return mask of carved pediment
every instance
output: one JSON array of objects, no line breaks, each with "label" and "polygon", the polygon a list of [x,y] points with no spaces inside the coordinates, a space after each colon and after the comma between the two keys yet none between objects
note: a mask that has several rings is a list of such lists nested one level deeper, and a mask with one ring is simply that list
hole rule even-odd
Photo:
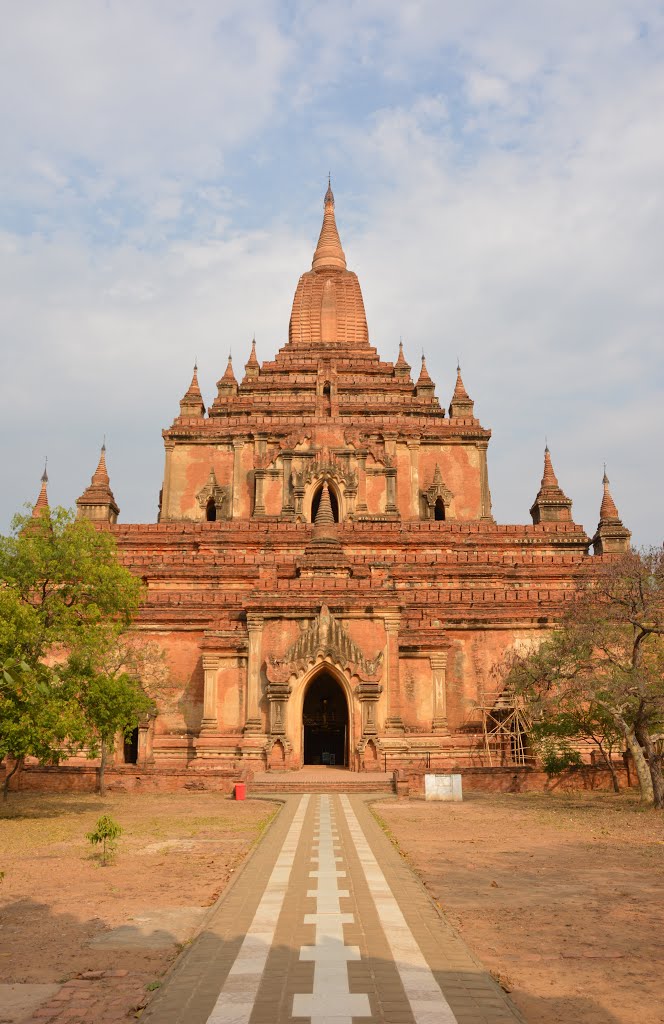
[{"label": "carved pediment", "polygon": [[294,469],[292,473],[292,485],[297,490],[305,490],[313,480],[333,479],[344,484],[346,491],[353,492],[357,490],[357,472],[349,466],[347,458],[340,457],[331,453],[326,449],[322,449],[315,458],[299,469]]},{"label": "carved pediment", "polygon": [[203,488],[197,493],[196,497],[200,507],[205,510],[211,497],[213,499],[217,513],[218,518],[227,518],[229,514],[231,498],[230,487],[219,485],[217,481],[215,472],[213,467],[212,467],[207,481]]},{"label": "carved pediment", "polygon": [[367,659],[359,647],[352,639],[340,623],[331,615],[327,606],[323,605],[319,614],[290,647],[282,659],[267,657],[266,662],[268,678],[271,682],[287,681],[292,675],[300,675],[309,667],[321,659],[328,659],[364,682],[377,682],[382,672],[383,655],[382,651],[372,660]]},{"label": "carved pediment", "polygon": [[444,484],[438,463],[435,469],[432,485],[421,493],[430,510],[434,509],[437,500],[441,498],[447,510],[454,496],[447,486]]}]

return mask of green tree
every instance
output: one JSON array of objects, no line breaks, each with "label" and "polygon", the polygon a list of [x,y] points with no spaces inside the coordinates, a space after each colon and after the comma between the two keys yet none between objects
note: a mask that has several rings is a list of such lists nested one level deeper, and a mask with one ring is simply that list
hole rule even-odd
[{"label": "green tree", "polygon": [[[81,679],[71,666],[85,660],[94,648],[104,649],[128,628],[139,606],[143,586],[118,560],[114,537],[86,521],[76,521],[72,512],[59,508],[43,511],[40,517],[16,516],[9,537],[0,537],[0,664],[8,665],[0,693],[0,756],[15,760],[10,776],[29,755],[44,763],[57,763],[89,741],[95,730],[88,719],[80,687]],[[118,699],[126,704],[124,693]]]},{"label": "green tree", "polygon": [[533,721],[530,735],[541,747],[549,740],[549,750],[553,750],[557,742],[562,750],[568,754],[568,765],[580,763],[580,757],[574,758],[569,741],[578,738],[582,738],[594,744],[611,776],[614,792],[620,793],[620,784],[614,761],[614,754],[619,747],[622,737],[613,720],[602,707],[591,701],[577,699],[575,703],[570,704],[569,694],[565,702],[559,694],[559,702],[555,708],[547,706],[546,712]]},{"label": "green tree", "polygon": [[141,582],[119,563],[114,537],[109,532],[95,528],[88,520],[76,520],[72,512],[61,508],[43,511],[40,517],[16,516],[12,523],[12,535],[0,538],[0,582],[15,605],[30,614],[30,629],[25,629],[26,622],[16,614],[13,621],[15,656],[19,650],[27,662],[41,660],[57,646],[74,650],[97,627],[106,627],[110,622],[119,633],[129,626],[139,606],[142,588]]},{"label": "green tree", "polygon": [[3,788],[3,799],[7,799],[11,779],[22,766],[26,757],[32,756],[44,763],[56,764],[81,748],[88,738],[89,730],[82,709],[74,691],[62,678],[58,672],[39,663],[33,667],[16,659],[6,659],[0,670],[0,761],[8,757],[13,763],[6,771]]},{"label": "green tree", "polygon": [[115,637],[107,631],[94,649],[83,652],[77,651],[70,657],[67,672],[80,696],[81,707],[90,731],[89,756],[100,756],[97,790],[102,796],[105,792],[105,771],[108,757],[118,733],[129,736],[143,715],[153,709],[153,703],[141,686],[141,669],[149,658],[128,636]]},{"label": "green tree", "polygon": [[542,723],[565,714],[578,717],[579,735],[588,735],[587,726],[581,723],[583,715],[597,723],[603,715],[621,736],[633,757],[643,800],[660,808],[664,807],[664,780],[661,757],[652,738],[661,730],[664,719],[664,549],[658,548],[639,553],[632,551],[617,559],[592,565],[592,573],[581,579],[560,628],[534,652],[512,658],[507,678],[528,701],[534,721]]}]

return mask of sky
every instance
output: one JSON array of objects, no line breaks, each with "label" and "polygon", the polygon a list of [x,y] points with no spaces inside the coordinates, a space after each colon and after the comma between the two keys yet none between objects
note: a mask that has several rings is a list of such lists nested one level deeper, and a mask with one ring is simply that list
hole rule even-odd
[{"label": "sky", "polygon": [[655,0],[506,0],[371,0],[330,2],[210,0],[35,0],[21,4],[0,0],[4,13],[0,49],[0,532],[7,532],[13,513],[35,500],[47,455],[50,503],[72,506],[89,482],[105,437],[111,482],[124,522],[155,522],[163,469],[162,430],[173,421],[197,359],[205,404],[211,405],[230,350],[240,375],[255,333],[259,360],[270,359],[285,341],[296,280],[309,266],[320,228],[328,170],[332,175],[338,225],[348,264],[360,277],[372,342],[385,359],[396,359],[400,336],[415,373],[423,350],[442,405],[449,405],[458,361],[482,426],[490,428],[489,477],[497,522],[525,523],[540,483],[545,439],[574,516],[592,536],[598,521],[604,462],[619,511],[637,546],[662,543],[664,495],[664,4]]}]

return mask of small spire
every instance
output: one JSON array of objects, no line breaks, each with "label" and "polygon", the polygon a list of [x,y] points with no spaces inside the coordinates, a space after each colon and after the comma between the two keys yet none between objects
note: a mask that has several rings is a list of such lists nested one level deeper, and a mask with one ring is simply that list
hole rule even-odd
[{"label": "small spire", "polygon": [[245,372],[247,377],[255,377],[259,375],[260,369],[260,365],[256,353],[256,342],[255,335],[252,341],[250,356],[245,366]]},{"label": "small spire", "polygon": [[222,378],[223,381],[229,381],[227,382],[237,383],[234,373],[233,369],[232,360],[232,355],[229,353],[227,365],[226,369]]},{"label": "small spire", "polygon": [[609,521],[620,521],[619,513],[609,489],[609,480],[606,471],[606,465],[604,465],[603,486],[603,496],[600,511],[600,524]]},{"label": "small spire", "polygon": [[592,541],[594,555],[608,555],[621,554],[629,551],[631,533],[623,524],[609,488],[609,479],[606,472],[606,464],[604,464],[603,483],[603,495],[600,510],[600,520],[594,537]]},{"label": "small spire", "polygon": [[394,367],[404,368],[411,369],[405,358],[403,348],[403,343],[400,338],[399,344],[399,348],[398,357]]},{"label": "small spire", "polygon": [[534,524],[537,525],[542,522],[553,522],[572,521],[571,512],[572,502],[564,493],[560,487],[552,465],[549,449],[547,444],[544,451],[544,468],[540,488],[530,511]]},{"label": "small spire", "polygon": [[104,438],[97,467],[91,478],[91,483],[77,500],[77,518],[101,522],[116,523],[120,511],[110,487],[110,481],[106,463],[106,447]]},{"label": "small spire", "polygon": [[433,382],[429,374],[426,365],[425,356],[423,352],[421,359],[421,369],[420,374],[416,383],[416,387],[429,386],[434,387]]},{"label": "small spire", "polygon": [[330,269],[337,270],[346,270],[346,260],[341,244],[336,224],[334,210],[335,204],[330,182],[328,188],[325,194],[324,203],[324,217],[318,242],[311,265],[314,271]]},{"label": "small spire", "polygon": [[453,396],[453,400],[469,400],[469,396],[466,390],[461,375],[460,364],[457,361],[457,376]]},{"label": "small spire", "polygon": [[474,419],[474,403],[468,394],[462,378],[459,358],[457,356],[456,378],[454,390],[449,409],[449,414],[450,418],[463,419]]},{"label": "small spire", "polygon": [[181,400],[180,403],[181,416],[202,416],[205,412],[205,408],[200,389],[197,373],[197,361],[194,365],[192,379],[189,388]]},{"label": "small spire", "polygon": [[32,518],[39,518],[44,511],[49,512],[49,507],[47,489],[48,480],[47,467],[47,459],[46,457],[44,469],[41,479],[41,486],[39,494],[32,511]]},{"label": "small spire", "polygon": [[324,481],[320,499],[314,522],[314,527],[324,527],[332,525],[335,523],[327,481]]},{"label": "small spire", "polygon": [[107,469],[105,456],[106,450],[105,441],[101,446],[99,462],[96,469],[91,479],[91,485],[96,486],[109,486],[110,480]]},{"label": "small spire", "polygon": [[557,478],[553,469],[548,443],[545,447],[544,456],[544,469],[541,484],[541,488],[558,488],[559,486]]}]

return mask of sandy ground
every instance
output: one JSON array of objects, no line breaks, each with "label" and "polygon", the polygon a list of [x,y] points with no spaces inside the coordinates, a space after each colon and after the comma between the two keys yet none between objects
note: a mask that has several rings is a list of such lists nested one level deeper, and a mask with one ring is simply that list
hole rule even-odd
[{"label": "sandy ground", "polygon": [[[143,978],[146,986],[155,985],[201,917],[200,908],[211,906],[276,810],[276,804],[260,800],[237,802],[215,793],[177,793],[158,795],[110,795],[104,799],[92,796],[12,794],[0,811],[0,871],[5,871],[0,887],[0,984],[47,984],[69,980],[84,972],[123,970]],[[85,837],[102,814],[110,814],[124,829],[114,862],[103,868]],[[120,937],[119,943],[106,946],[111,928],[128,924],[136,941]]]},{"label": "sandy ground", "polygon": [[529,1024],[657,1024],[664,1021],[664,814],[640,808],[633,795],[593,794],[557,795],[542,794],[500,795],[471,794],[462,804],[410,801],[373,804],[376,813],[437,902],[471,948],[509,992]]}]

